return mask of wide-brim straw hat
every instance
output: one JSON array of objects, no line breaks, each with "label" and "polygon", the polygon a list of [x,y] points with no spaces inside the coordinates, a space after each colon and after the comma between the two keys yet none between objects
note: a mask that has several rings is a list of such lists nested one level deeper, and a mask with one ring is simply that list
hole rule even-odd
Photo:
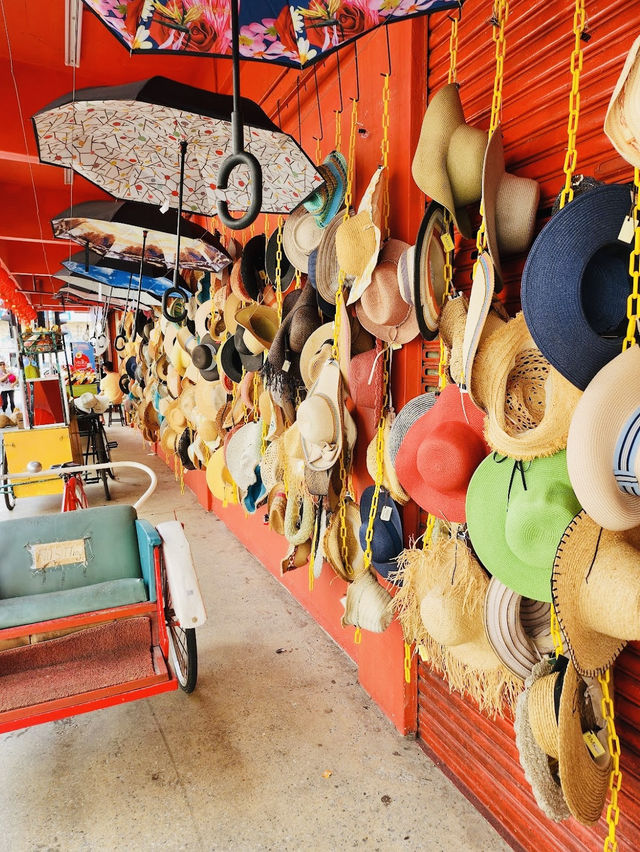
[{"label": "wide-brim straw hat", "polygon": [[115,372],[109,372],[100,380],[100,390],[109,400],[114,405],[118,405],[122,402],[123,394],[119,386],[119,374]]},{"label": "wide-brim straw hat", "polygon": [[[596,679],[587,682],[581,678],[570,661],[565,671],[558,713],[558,756],[560,779],[565,800],[572,815],[584,825],[593,826],[599,821],[606,799],[611,771],[611,760],[601,708],[602,690]],[[593,758],[582,734],[591,730],[601,743],[602,751],[599,757]]]},{"label": "wide-brim straw hat", "polygon": [[492,577],[487,590],[484,606],[484,626],[487,637],[496,654],[507,668],[515,675],[523,680],[529,676],[533,667],[546,654],[553,651],[553,641],[550,634],[550,604],[525,598],[508,588],[496,577]]},{"label": "wide-brim straw hat", "polygon": [[258,421],[249,421],[232,433],[225,447],[225,459],[228,470],[241,492],[246,493],[251,485],[255,483],[257,478],[256,471],[261,458],[262,422]]},{"label": "wide-brim straw hat", "polygon": [[490,451],[483,436],[484,415],[456,385],[446,386],[432,407],[409,427],[397,453],[395,464],[399,481],[411,498],[426,511],[450,522],[464,523],[466,519],[465,503],[468,485],[475,470]]},{"label": "wide-brim straw hat", "polygon": [[570,523],[558,545],[552,576],[552,593],[555,609],[573,662],[580,674],[588,677],[603,674],[614,662],[628,641],[640,638],[640,575],[638,568],[640,557],[640,527],[616,533],[603,529],[582,510]]},{"label": "wide-brim straw hat", "polygon": [[363,630],[380,633],[385,631],[390,625],[392,618],[392,598],[389,592],[380,584],[372,573],[367,570],[360,574],[348,587],[345,602],[345,612],[341,620],[342,626],[352,625]]},{"label": "wide-brim straw hat", "polygon": [[337,258],[340,267],[346,275],[353,277],[349,293],[348,304],[352,304],[362,297],[371,280],[372,274],[377,262],[382,238],[381,234],[384,200],[384,186],[389,177],[385,167],[379,166],[372,175],[355,215],[342,221],[337,230],[335,238]]},{"label": "wide-brim straw hat", "polygon": [[328,470],[336,463],[342,450],[343,439],[344,408],[341,371],[337,361],[331,358],[323,366],[316,381],[309,391],[308,395],[298,408],[297,419],[306,463],[312,470]]},{"label": "wide-brim straw hat", "polygon": [[220,382],[210,382],[201,378],[195,385],[195,406],[200,415],[214,422],[219,411],[225,404],[227,400],[227,395],[226,391]]},{"label": "wide-brim straw hat", "polygon": [[505,164],[502,128],[499,124],[491,135],[485,154],[482,179],[483,205],[487,247],[496,271],[496,292],[500,291],[502,284],[502,271],[500,257],[519,254],[527,251],[532,242],[540,193],[539,184],[533,179],[516,175],[506,171]]},{"label": "wide-brim straw hat", "polygon": [[281,445],[280,440],[276,439],[268,443],[262,456],[260,463],[261,476],[267,492],[270,492],[277,482],[281,481],[284,476],[284,466],[280,456]]},{"label": "wide-brim straw hat", "polygon": [[549,364],[537,347],[527,327],[523,313],[506,323],[501,323],[483,342],[477,353],[473,370],[475,395],[479,405],[486,411],[485,437],[491,449],[503,455],[522,460],[551,455],[566,447],[572,417],[581,395],[579,391]]},{"label": "wide-brim straw hat", "polygon": [[[402,487],[398,479],[390,451],[390,441],[392,417],[391,412],[386,412],[384,422],[382,477],[381,486],[388,491],[394,501],[403,505],[408,502],[409,496]],[[367,447],[366,458],[366,468],[371,477],[375,482],[377,469],[377,431]]]},{"label": "wide-brim straw hat", "polygon": [[356,314],[362,326],[379,339],[394,344],[401,345],[414,339],[420,333],[414,304],[407,304],[402,297],[398,281],[398,264],[403,253],[409,248],[408,244],[391,238],[385,244],[370,278],[370,282],[356,305]]},{"label": "wide-brim straw hat", "polygon": [[472,544],[484,566],[507,586],[524,597],[551,602],[551,576],[556,550],[570,521],[581,509],[570,484],[566,464],[566,451],[560,451],[552,456],[534,459],[525,463],[492,454],[479,465],[469,484],[466,503],[466,519]]},{"label": "wide-brim straw hat", "polygon": [[451,83],[438,90],[431,99],[424,116],[419,139],[412,163],[412,175],[418,187],[429,197],[449,210],[459,231],[468,239],[472,236],[471,224],[465,206],[480,201],[482,190],[482,171],[488,136],[486,132],[466,125],[457,83]]},{"label": "wide-brim straw hat", "polygon": [[307,211],[303,205],[299,205],[288,217],[283,228],[282,242],[286,256],[295,268],[305,273],[308,271],[308,262],[309,254],[318,247],[323,235],[323,229],[319,227],[312,214]]},{"label": "wide-brim straw hat", "polygon": [[364,560],[364,554],[359,541],[360,512],[357,504],[350,500],[344,500],[345,529],[346,533],[346,560],[343,551],[341,528],[341,508],[339,504],[332,514],[326,529],[323,544],[325,557],[337,575],[347,582],[351,582],[365,571]]},{"label": "wide-brim straw hat", "polygon": [[538,745],[531,727],[528,702],[531,689],[536,682],[552,674],[553,662],[548,659],[544,659],[534,665],[530,674],[525,681],[525,690],[518,696],[515,713],[514,729],[520,762],[526,778],[532,789],[537,804],[548,818],[557,822],[567,819],[570,815],[560,784],[557,761],[553,759]]},{"label": "wide-brim straw hat", "polygon": [[[336,234],[344,218],[345,211],[342,207],[322,232],[322,237],[317,249],[313,277],[318,296],[330,305],[335,305],[340,271],[340,264],[338,260],[336,245]],[[349,287],[353,281],[352,277],[346,275],[344,286]],[[353,216],[355,211],[349,210],[349,216]]]},{"label": "wide-brim straw hat", "polygon": [[415,307],[420,332],[425,339],[432,340],[437,336],[440,317],[442,310],[446,284],[444,273],[446,254],[442,242],[443,235],[450,234],[451,228],[445,225],[444,208],[436,202],[431,202],[427,207],[419,228],[413,253],[413,268],[410,272],[413,292],[413,303]]},{"label": "wide-brim straw hat", "polygon": [[[375,515],[372,523],[371,546],[371,564],[380,576],[393,582],[398,568],[397,559],[403,549],[403,530],[399,511],[393,499],[387,490],[381,487],[378,492],[378,498]],[[375,490],[375,486],[369,486],[363,490],[360,500],[360,516],[361,522],[359,532],[360,545],[364,551],[367,546],[366,538]]]},{"label": "wide-brim straw hat", "polygon": [[570,479],[581,505],[598,524],[609,530],[629,529],[640,524],[640,487],[637,482],[640,471],[640,459],[636,450],[640,419],[637,412],[640,407],[640,346],[634,345],[625,350],[602,368],[590,383],[576,406],[568,433],[567,458]]},{"label": "wide-brim straw hat", "polygon": [[627,298],[630,292],[629,263],[629,245],[618,239],[621,227],[631,208],[631,194],[628,185],[602,185],[576,198],[552,217],[537,237],[528,255],[522,276],[521,301],[527,325],[538,347],[551,364],[575,386],[584,390],[598,371],[621,351],[626,328]]},{"label": "wide-brim straw hat", "polygon": [[392,466],[395,470],[396,457],[400,447],[410,427],[423,415],[433,407],[437,399],[437,395],[434,391],[420,395],[408,401],[396,415],[390,427],[389,434],[385,441],[385,450],[388,454]]},{"label": "wide-brim straw hat", "polygon": [[173,430],[168,424],[164,429],[161,430],[160,443],[162,449],[166,455],[171,455],[176,452],[177,446],[178,433]]},{"label": "wide-brim straw hat", "polygon": [[237,328],[236,315],[243,305],[243,299],[238,297],[235,293],[231,292],[227,297],[224,303],[223,316],[226,329],[230,335],[234,334]]},{"label": "wide-brim straw hat", "polygon": [[267,244],[265,256],[265,272],[274,289],[277,285],[278,259],[278,245],[279,241],[281,254],[280,263],[280,282],[281,292],[286,292],[295,277],[295,268],[287,256],[282,245],[282,236],[277,229],[271,234]]},{"label": "wide-brim straw hat", "polygon": [[604,130],[612,145],[625,160],[636,168],[640,168],[640,122],[637,109],[640,81],[640,63],[639,59],[640,43],[640,36],[633,43],[628,53],[622,70],[611,96],[604,123]]}]

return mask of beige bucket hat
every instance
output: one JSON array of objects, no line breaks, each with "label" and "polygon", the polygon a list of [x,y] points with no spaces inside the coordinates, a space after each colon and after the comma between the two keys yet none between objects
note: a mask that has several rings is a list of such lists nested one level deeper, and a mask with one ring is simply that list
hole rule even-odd
[{"label": "beige bucket hat", "polygon": [[640,91],[640,35],[633,43],[626,58],[622,71],[612,94],[605,118],[604,129],[613,146],[624,159],[634,167],[640,167],[640,118],[637,107]]},{"label": "beige bucket hat", "polygon": [[425,113],[418,143],[412,163],[412,175],[418,187],[428,196],[449,210],[459,231],[467,238],[472,237],[472,229],[466,206],[480,201],[482,193],[482,172],[488,137],[486,132],[466,124],[457,83],[451,83],[438,90],[432,98]]}]

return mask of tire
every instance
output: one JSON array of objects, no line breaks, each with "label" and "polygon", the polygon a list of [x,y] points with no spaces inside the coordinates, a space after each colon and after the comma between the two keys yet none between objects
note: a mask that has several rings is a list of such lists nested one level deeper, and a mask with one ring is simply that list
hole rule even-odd
[{"label": "tire", "polygon": [[[3,489],[5,505],[10,512],[15,508],[16,502],[13,487],[8,480],[3,480]],[[6,475],[8,472],[8,465],[6,457],[3,451],[2,464],[2,473]]]},{"label": "tire", "polygon": [[184,629],[171,621],[167,621],[167,627],[169,639],[169,652],[170,660],[181,689],[188,694],[193,692],[196,686],[198,673],[197,648],[197,642],[194,628],[188,628]]}]

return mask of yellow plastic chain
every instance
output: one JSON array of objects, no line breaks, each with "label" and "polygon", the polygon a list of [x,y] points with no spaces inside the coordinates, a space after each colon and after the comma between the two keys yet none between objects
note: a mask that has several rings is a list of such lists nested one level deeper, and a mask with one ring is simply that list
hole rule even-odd
[{"label": "yellow plastic chain", "polygon": [[178,463],[179,461],[177,456],[174,452],[173,458],[174,478],[176,482],[179,480]]},{"label": "yellow plastic chain", "polygon": [[320,164],[322,160],[321,145],[321,140],[318,138],[316,138],[315,155],[315,163]]},{"label": "yellow plastic chain", "polygon": [[267,424],[266,420],[263,420],[261,430],[261,456],[264,456],[267,446],[267,442],[266,437],[268,433],[269,424]]},{"label": "yellow plastic chain", "polygon": [[270,233],[270,222],[269,213],[264,213],[264,225],[265,245],[265,249],[269,238]]},{"label": "yellow plastic chain", "polygon": [[438,389],[439,391],[443,390],[447,383],[446,370],[448,359],[447,350],[441,338],[439,344],[440,349],[440,353],[438,365]]},{"label": "yellow plastic chain", "polygon": [[179,468],[179,472],[180,494],[184,495],[185,490],[184,473],[184,466],[180,460]]},{"label": "yellow plastic chain", "polygon": [[389,105],[390,91],[389,86],[390,78],[390,74],[384,74],[383,79],[382,104],[383,104],[382,117],[382,127],[381,158],[384,171],[383,182],[383,207],[382,232],[384,241],[390,237],[389,220],[390,211],[389,190],[388,160],[389,148]]},{"label": "yellow plastic chain", "polygon": [[444,229],[441,241],[443,245],[445,260],[443,270],[443,274],[445,285],[442,300],[443,305],[452,294],[453,282],[453,267],[451,261],[451,256],[453,248],[450,233],[452,221],[452,214],[445,208],[443,217],[444,225]]},{"label": "yellow plastic chain", "polygon": [[276,303],[279,323],[281,323],[282,317],[282,306],[283,300],[281,284],[282,261],[283,255],[282,249],[283,229],[283,218],[281,214],[278,218],[277,226],[276,249],[276,279],[275,283],[276,293]]},{"label": "yellow plastic chain", "polygon": [[412,660],[411,649],[411,645],[405,641],[404,644],[404,674],[406,684],[411,684],[411,664]]},{"label": "yellow plastic chain", "polygon": [[457,82],[457,62],[458,40],[458,17],[451,16],[451,30],[449,43],[450,61],[448,76],[448,84]]},{"label": "yellow plastic chain", "polygon": [[620,742],[616,732],[615,723],[615,716],[613,699],[610,693],[611,677],[611,670],[607,669],[604,675],[598,677],[603,692],[602,705],[602,712],[607,725],[607,737],[609,749],[612,759],[612,769],[609,781],[610,800],[607,808],[606,817],[609,831],[603,846],[604,852],[617,852],[618,846],[616,838],[616,830],[619,820],[620,812],[618,806],[618,796],[622,783],[622,774],[620,768]]},{"label": "yellow plastic chain", "polygon": [[253,238],[255,235],[255,226],[253,222],[252,222],[249,229],[250,238]]},{"label": "yellow plastic chain", "polygon": [[575,0],[575,8],[573,21],[574,43],[570,64],[572,79],[569,101],[569,114],[567,131],[568,141],[563,168],[565,175],[565,184],[560,197],[560,209],[573,200],[574,192],[572,185],[572,178],[576,167],[577,157],[576,141],[578,128],[580,105],[580,94],[579,90],[580,74],[583,64],[583,35],[586,23],[585,0]]},{"label": "yellow plastic chain", "polygon": [[550,632],[553,640],[556,658],[563,654],[564,651],[563,638],[555,610],[555,608],[552,603],[550,610]]},{"label": "yellow plastic chain", "polygon": [[429,513],[427,517],[427,523],[426,521],[425,531],[423,535],[423,550],[427,550],[431,541],[435,523],[436,517]]},{"label": "yellow plastic chain", "polygon": [[295,271],[295,284],[294,289],[301,289],[302,284],[301,281],[301,271],[297,269]]},{"label": "yellow plastic chain", "polygon": [[626,335],[623,344],[623,351],[636,343],[636,335],[640,310],[640,179],[640,169],[634,168],[634,175],[635,194],[634,217],[635,228],[633,248],[630,255],[629,264],[629,273],[632,279],[632,291],[627,300],[627,312],[628,322]]},{"label": "yellow plastic chain", "polygon": [[260,375],[258,371],[254,372],[252,391],[253,407],[253,418],[254,422],[257,422],[259,418],[259,395]]},{"label": "yellow plastic chain", "polygon": [[380,491],[383,480],[384,450],[385,444],[385,411],[388,403],[387,394],[389,384],[388,357],[386,352],[382,355],[383,363],[382,403],[376,438],[376,470],[374,482],[374,487],[365,536],[366,547],[364,553],[364,569],[369,569],[372,563],[372,544],[374,521],[376,517]]},{"label": "yellow plastic chain", "polygon": [[354,633],[354,644],[358,645],[361,644],[362,640],[362,633],[360,627],[357,627]]}]

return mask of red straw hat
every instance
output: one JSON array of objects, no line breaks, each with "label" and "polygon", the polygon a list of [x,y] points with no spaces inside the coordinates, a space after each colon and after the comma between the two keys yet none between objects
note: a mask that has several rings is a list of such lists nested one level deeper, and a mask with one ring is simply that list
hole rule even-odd
[{"label": "red straw hat", "polygon": [[491,451],[483,437],[484,413],[473,404],[469,396],[451,383],[442,392],[432,408],[416,420],[410,428],[401,444],[396,457],[396,472],[403,487],[416,503],[431,514],[451,522],[462,523],[466,521],[465,500],[468,484],[475,469]]}]

